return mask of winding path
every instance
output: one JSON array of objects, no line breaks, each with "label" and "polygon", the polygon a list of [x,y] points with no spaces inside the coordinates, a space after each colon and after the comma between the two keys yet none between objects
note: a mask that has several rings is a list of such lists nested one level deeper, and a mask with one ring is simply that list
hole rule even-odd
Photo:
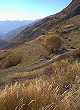
[{"label": "winding path", "polygon": [[31,65],[33,66],[27,67],[14,67],[2,70],[0,70],[0,74],[5,74],[3,73],[7,74],[6,73],[8,74],[11,73],[11,74],[15,73],[24,72],[28,72],[42,68],[50,64],[55,62],[56,61],[61,60],[59,59],[64,59],[65,57],[69,57],[76,56],[77,53],[75,52],[79,51],[80,53],[80,49],[74,49],[76,50],[71,50],[62,54],[58,55],[54,57],[49,60],[47,60],[44,62],[43,62],[36,64]]}]

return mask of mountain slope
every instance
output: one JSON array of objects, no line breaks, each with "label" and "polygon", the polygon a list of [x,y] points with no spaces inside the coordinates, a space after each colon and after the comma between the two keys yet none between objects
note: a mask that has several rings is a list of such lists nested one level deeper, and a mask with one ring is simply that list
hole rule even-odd
[{"label": "mountain slope", "polygon": [[16,21],[17,20],[11,21],[7,20],[9,21],[0,21],[0,36],[1,34],[2,38],[6,38],[6,34],[11,31],[21,27],[26,26],[27,28],[27,24],[28,25],[33,22],[30,20]]},{"label": "mountain slope", "polygon": [[[20,57],[18,58],[23,57],[25,58],[21,58],[21,60],[20,62],[16,64],[16,66],[23,66],[23,65],[27,66],[35,63],[35,61],[39,62],[42,57],[42,60],[46,58],[49,58],[51,54],[55,55],[56,53],[59,54],[64,52],[68,50],[69,49],[73,49],[80,48],[80,16],[78,12],[76,15],[72,16],[73,15],[69,16],[70,13],[73,13],[74,13],[75,9],[78,10],[79,8],[79,4],[80,0],[76,2],[77,1],[73,0],[69,6],[59,13],[58,13],[55,15],[50,16],[36,22],[32,25],[24,30],[18,35],[13,39],[11,41],[13,44],[10,43],[9,47],[15,46],[15,48],[10,51],[9,52],[10,56],[6,56],[3,60],[0,61],[3,69],[7,67],[5,66],[9,64],[9,67],[15,66],[15,59],[14,61],[12,60],[17,58],[15,57],[17,56]],[[21,45],[17,47],[16,47],[19,44],[21,44]],[[64,10],[66,12],[66,16],[64,12]],[[31,41],[27,43],[26,41]],[[6,63],[7,64],[1,62],[4,62],[5,61]],[[39,49],[40,47],[40,51],[39,53]],[[12,63],[11,65],[10,63],[11,61]],[[44,52],[42,51],[45,50]],[[42,54],[44,53],[45,55]],[[77,8],[75,8],[76,6]],[[71,8],[71,12],[70,11]],[[15,55],[16,52],[16,56]]]},{"label": "mountain slope", "polygon": [[[64,29],[65,31],[69,30],[68,33],[69,31],[68,37],[69,35],[71,40],[72,40],[71,36],[73,36],[74,37],[73,40],[75,37],[76,36],[80,33],[79,29],[80,31],[80,21],[79,23],[80,19],[80,0],[72,0],[72,1],[65,9],[58,13],[54,15],[49,16],[43,19],[38,21],[38,22],[34,24],[30,27],[25,29],[13,39],[11,40],[15,42],[20,42],[18,41],[22,42],[29,41],[36,38],[37,37],[38,37],[45,34],[50,31],[52,32],[54,32],[52,31],[57,32],[58,35],[59,33],[59,37],[64,36],[68,36],[67,35],[67,33],[65,33],[65,35],[64,34]],[[68,48],[72,47],[71,45],[74,45],[73,42],[71,42],[72,44],[69,46],[68,47]],[[79,36],[77,39],[79,44],[80,41]],[[66,41],[66,39],[62,38],[65,43]],[[76,46],[77,44],[74,40],[75,45]],[[74,27],[76,31],[77,32],[74,32]],[[69,45],[68,42],[66,45]],[[67,25],[66,23],[67,21]],[[73,47],[75,48],[77,47]],[[76,22],[78,23],[75,23]],[[70,33],[71,32],[73,33]],[[74,35],[75,33],[75,36]]]},{"label": "mountain slope", "polygon": [[72,16],[80,15],[80,0],[72,0],[72,1],[69,6],[65,9],[64,8],[63,13],[65,13],[67,16],[67,18],[74,17]]},{"label": "mountain slope", "polygon": [[7,41],[0,39],[0,49],[2,49],[6,48],[9,44]]},{"label": "mountain slope", "polygon": [[[0,55],[0,70],[0,82],[0,110],[22,110],[74,110],[80,110],[80,20],[80,16],[78,10],[80,9],[79,6],[79,2],[80,0],[73,0],[73,2],[65,9],[61,12],[55,15],[51,16],[39,21],[29,28],[26,29],[17,36],[16,40],[14,40],[17,45],[18,40],[24,43],[17,47],[7,50],[7,52],[2,52]],[[64,47],[66,51],[70,51],[62,54],[61,53]],[[73,49],[75,48],[79,48],[79,49]],[[30,42],[25,42],[25,41],[29,41]],[[65,10],[66,14],[64,12]],[[77,1],[78,3],[75,2]],[[70,11],[71,8],[71,13]],[[6,84],[7,86],[4,85]]]},{"label": "mountain slope", "polygon": [[27,27],[25,26],[27,25],[17,28],[14,30],[9,31],[5,36],[5,38],[7,41],[11,41],[9,40],[12,39],[18,35],[16,34],[18,34]]},{"label": "mountain slope", "polygon": [[[80,5],[75,3],[77,2],[75,1],[80,2],[74,0],[73,1],[67,8],[63,10],[63,11],[55,15],[47,17],[44,19],[39,21],[29,28],[26,29],[14,40],[17,45],[18,40],[24,43],[17,47],[9,49],[5,52],[2,52],[0,55],[0,106],[0,110],[9,110],[9,109],[13,110],[17,109],[21,110],[80,110],[80,16],[77,12],[80,8],[76,8],[77,11],[73,11],[76,9],[74,8]],[[72,11],[68,10],[71,6]],[[65,10],[66,14],[65,15],[64,11]],[[29,41],[30,42],[25,42],[25,41]],[[5,88],[5,84],[7,85]],[[32,32],[30,33],[27,32]],[[76,49],[73,48],[78,48]],[[65,51],[70,51],[68,52]]]}]

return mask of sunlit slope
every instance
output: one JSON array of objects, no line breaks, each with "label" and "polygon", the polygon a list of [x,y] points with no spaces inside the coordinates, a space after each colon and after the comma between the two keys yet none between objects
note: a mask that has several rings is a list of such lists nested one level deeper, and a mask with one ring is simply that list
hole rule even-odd
[{"label": "sunlit slope", "polygon": [[[70,5],[65,8],[65,9],[58,13],[54,15],[49,16],[43,19],[36,22],[31,26],[30,27],[25,29],[18,35],[13,39],[12,40],[12,41],[17,42],[22,42],[29,41],[46,33],[47,32],[52,31],[50,30],[54,30],[58,32],[57,33],[59,32],[57,31],[55,27],[57,27],[58,30],[58,28],[61,29],[58,27],[62,26],[61,24],[64,20],[64,26],[66,21],[67,22],[70,18],[72,21],[74,25],[74,22],[78,22],[79,23],[80,16],[79,16],[80,14],[80,10],[79,12],[80,8],[80,0],[71,0],[73,1],[69,4]],[[80,25],[75,23],[75,26],[79,26]],[[69,26],[70,21],[68,24]],[[75,18],[75,19],[73,18],[74,16]],[[77,15],[78,17],[76,17]]]},{"label": "sunlit slope", "polygon": [[33,43],[26,43],[17,47],[18,48],[11,49],[6,52],[4,52],[4,53],[0,55],[0,66],[1,64],[0,68],[7,68],[13,66],[22,66],[20,65],[25,66],[29,66],[33,64],[34,62],[38,62],[36,61],[40,59],[40,57],[41,57],[45,59],[45,57],[47,57],[49,53],[48,52],[43,46],[36,42],[31,42]]},{"label": "sunlit slope", "polygon": [[[0,95],[0,110],[9,110],[9,109],[13,110],[16,108],[22,108],[22,110],[37,110],[41,109],[46,110],[53,110],[51,109],[60,110],[76,110],[74,109],[79,110],[80,108],[80,100],[79,102],[80,96],[80,76],[80,64],[75,62],[74,63],[67,60],[62,60],[54,63],[43,69],[35,71],[28,73],[18,73],[15,75],[19,78],[18,79],[21,77],[24,78],[21,83],[20,80],[16,80],[18,81],[13,85],[12,84],[8,87],[7,85],[5,88],[6,89],[1,90]],[[25,76],[27,80],[25,82]],[[17,82],[19,81],[20,83]],[[14,104],[13,102],[14,100]]]}]

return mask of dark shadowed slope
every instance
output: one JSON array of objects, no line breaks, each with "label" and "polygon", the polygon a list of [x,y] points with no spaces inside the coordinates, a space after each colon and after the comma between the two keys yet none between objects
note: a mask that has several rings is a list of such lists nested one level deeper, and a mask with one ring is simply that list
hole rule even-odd
[{"label": "dark shadowed slope", "polygon": [[9,44],[7,41],[0,39],[0,49],[2,49],[6,48]]},{"label": "dark shadowed slope", "polygon": [[65,13],[67,17],[68,18],[78,15],[80,15],[80,0],[72,0],[72,1],[69,6],[65,9],[64,8],[63,13]]}]

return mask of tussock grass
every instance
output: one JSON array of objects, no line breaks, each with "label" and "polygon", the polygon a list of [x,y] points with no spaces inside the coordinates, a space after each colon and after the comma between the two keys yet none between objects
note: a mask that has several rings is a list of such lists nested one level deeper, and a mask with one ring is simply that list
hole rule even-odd
[{"label": "tussock grass", "polygon": [[[42,72],[43,74],[42,76],[35,79],[29,80],[24,81],[23,83],[18,83],[17,81],[14,85],[8,86],[6,86],[5,89],[0,91],[0,110],[79,110],[80,108],[80,100],[79,102],[80,94],[80,64],[78,63],[72,63],[67,60],[61,60],[63,61],[58,61],[48,67],[44,68]],[[47,70],[47,72],[51,70],[53,72],[49,77],[46,73],[46,68]],[[39,73],[39,71],[36,72]]]},{"label": "tussock grass", "polygon": [[61,40],[59,36],[60,35],[54,32],[49,32],[45,35],[43,35],[38,38],[43,46],[47,48],[49,52],[52,52],[53,49],[53,51],[60,48],[61,46],[62,41]]},{"label": "tussock grass", "polygon": [[49,53],[45,47],[43,47],[40,43],[35,41],[34,39],[32,42],[26,43],[15,48],[8,50],[9,51],[2,54],[0,54],[0,69],[3,69],[15,66],[30,66],[37,61],[39,61],[42,55],[42,58],[44,58],[48,56],[49,54]]}]

